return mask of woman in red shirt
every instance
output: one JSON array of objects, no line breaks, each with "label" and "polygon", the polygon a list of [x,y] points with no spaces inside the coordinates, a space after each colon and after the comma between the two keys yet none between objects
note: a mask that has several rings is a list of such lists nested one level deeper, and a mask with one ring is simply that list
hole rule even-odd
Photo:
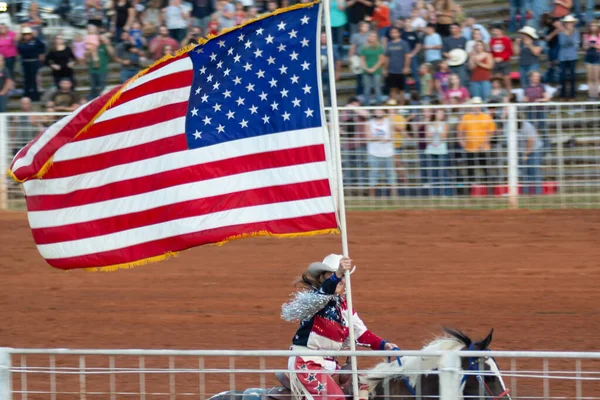
[{"label": "woman in red shirt", "polygon": [[479,40],[475,43],[473,51],[470,55],[469,64],[471,72],[471,94],[475,97],[481,97],[485,103],[487,101],[491,91],[491,87],[492,69],[494,65],[494,61],[492,55],[486,51],[485,45],[483,41]]}]

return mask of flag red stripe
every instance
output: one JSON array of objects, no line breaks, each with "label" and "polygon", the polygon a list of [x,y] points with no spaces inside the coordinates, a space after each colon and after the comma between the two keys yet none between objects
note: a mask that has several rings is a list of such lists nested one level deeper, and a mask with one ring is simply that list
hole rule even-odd
[{"label": "flag red stripe", "polygon": [[[59,132],[34,155],[33,161],[30,165],[21,167],[15,171],[13,171],[17,178],[22,180],[28,178],[38,172],[42,167],[59,148],[73,139],[79,132],[102,108],[109,99],[117,91],[119,87],[117,87],[94,100],[84,108]],[[15,159],[11,165],[11,169],[15,162],[20,159],[30,150],[31,146],[28,146],[28,151],[24,151]],[[38,141],[41,135],[35,140]]]},{"label": "flag red stripe", "polygon": [[245,233],[251,233],[261,231],[268,231],[275,234],[292,234],[320,230],[324,227],[335,227],[337,223],[334,212],[302,217],[268,221],[257,223],[236,225],[172,237],[125,248],[83,256],[57,259],[47,259],[48,263],[55,268],[66,269],[93,267],[119,264],[137,261],[172,251],[181,251],[192,247],[210,243],[217,243],[231,237]]},{"label": "flag red stripe", "polygon": [[185,133],[182,134],[131,147],[85,157],[64,161],[54,163],[52,167],[44,177],[44,179],[62,178],[102,170],[113,166],[131,163],[175,152],[187,150],[187,141]]},{"label": "flag red stripe", "polygon": [[38,245],[56,243],[99,236],[131,229],[189,217],[194,217],[232,209],[274,203],[308,199],[316,197],[330,196],[330,188],[328,179],[314,181],[260,188],[221,195],[159,207],[153,209],[92,221],[49,228],[32,229],[34,240]]},{"label": "flag red stripe", "polygon": [[145,75],[147,75],[162,68],[163,68],[168,65],[181,59],[189,57],[188,53],[187,52],[167,60],[165,60],[159,64],[151,66]]},{"label": "flag red stripe", "polygon": [[45,211],[94,203],[111,199],[120,198],[153,191],[182,184],[196,182],[213,178],[264,169],[281,167],[316,162],[325,161],[325,151],[323,145],[319,144],[311,146],[254,154],[197,165],[133,179],[113,183],[96,188],[87,189],[67,194],[31,196],[27,197],[27,207],[29,211]]}]

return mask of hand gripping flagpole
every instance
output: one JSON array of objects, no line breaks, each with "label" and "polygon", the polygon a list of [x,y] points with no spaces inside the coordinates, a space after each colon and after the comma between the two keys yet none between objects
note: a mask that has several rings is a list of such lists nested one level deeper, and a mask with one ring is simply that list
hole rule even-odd
[{"label": "hand gripping flagpole", "polygon": [[[339,123],[337,97],[335,74],[335,61],[333,51],[333,45],[330,12],[330,0],[323,0],[322,5],[324,9],[326,38],[328,72],[331,108],[331,112],[330,116],[333,133],[333,145],[336,162],[336,171],[338,198],[338,207],[339,219],[342,242],[342,255],[349,256],[345,209],[341,154],[341,145]],[[349,271],[345,271],[346,291],[346,296],[348,311],[347,321],[349,326],[349,335],[351,351],[356,351],[356,343],[353,322],[353,309],[350,274]],[[358,377],[357,360],[355,356],[351,356],[353,392],[354,400],[359,400],[359,386]]]}]

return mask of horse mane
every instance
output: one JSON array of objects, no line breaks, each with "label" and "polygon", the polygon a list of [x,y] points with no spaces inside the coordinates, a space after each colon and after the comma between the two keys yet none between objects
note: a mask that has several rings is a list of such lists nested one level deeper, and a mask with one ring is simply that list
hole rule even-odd
[{"label": "horse mane", "polygon": [[[401,358],[402,365],[400,366],[397,361],[379,363],[362,377],[371,393],[378,385],[387,380],[393,380],[404,376],[408,377],[410,385],[415,387],[421,374],[438,368],[439,357],[402,356]],[[438,337],[424,347],[422,351],[457,351],[470,346],[472,342],[467,335],[460,331],[447,328],[443,328],[444,336]]]}]

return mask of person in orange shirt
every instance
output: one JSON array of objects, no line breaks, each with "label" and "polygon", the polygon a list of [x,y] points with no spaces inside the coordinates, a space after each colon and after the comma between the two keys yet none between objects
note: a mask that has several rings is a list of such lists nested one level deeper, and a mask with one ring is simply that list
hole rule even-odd
[{"label": "person in orange shirt", "polygon": [[470,103],[476,105],[468,111],[462,118],[458,126],[458,138],[466,156],[468,181],[473,185],[476,181],[475,176],[477,167],[481,169],[485,177],[482,183],[487,184],[491,181],[490,172],[488,168],[488,162],[490,147],[490,141],[496,130],[496,125],[493,120],[492,116],[482,111],[481,105],[483,100],[479,97],[474,97]]},{"label": "person in orange shirt", "polygon": [[390,11],[386,3],[382,0],[376,0],[375,5],[372,16],[372,22],[376,23],[379,39],[383,38],[386,34],[388,30],[391,25],[390,15]]}]

